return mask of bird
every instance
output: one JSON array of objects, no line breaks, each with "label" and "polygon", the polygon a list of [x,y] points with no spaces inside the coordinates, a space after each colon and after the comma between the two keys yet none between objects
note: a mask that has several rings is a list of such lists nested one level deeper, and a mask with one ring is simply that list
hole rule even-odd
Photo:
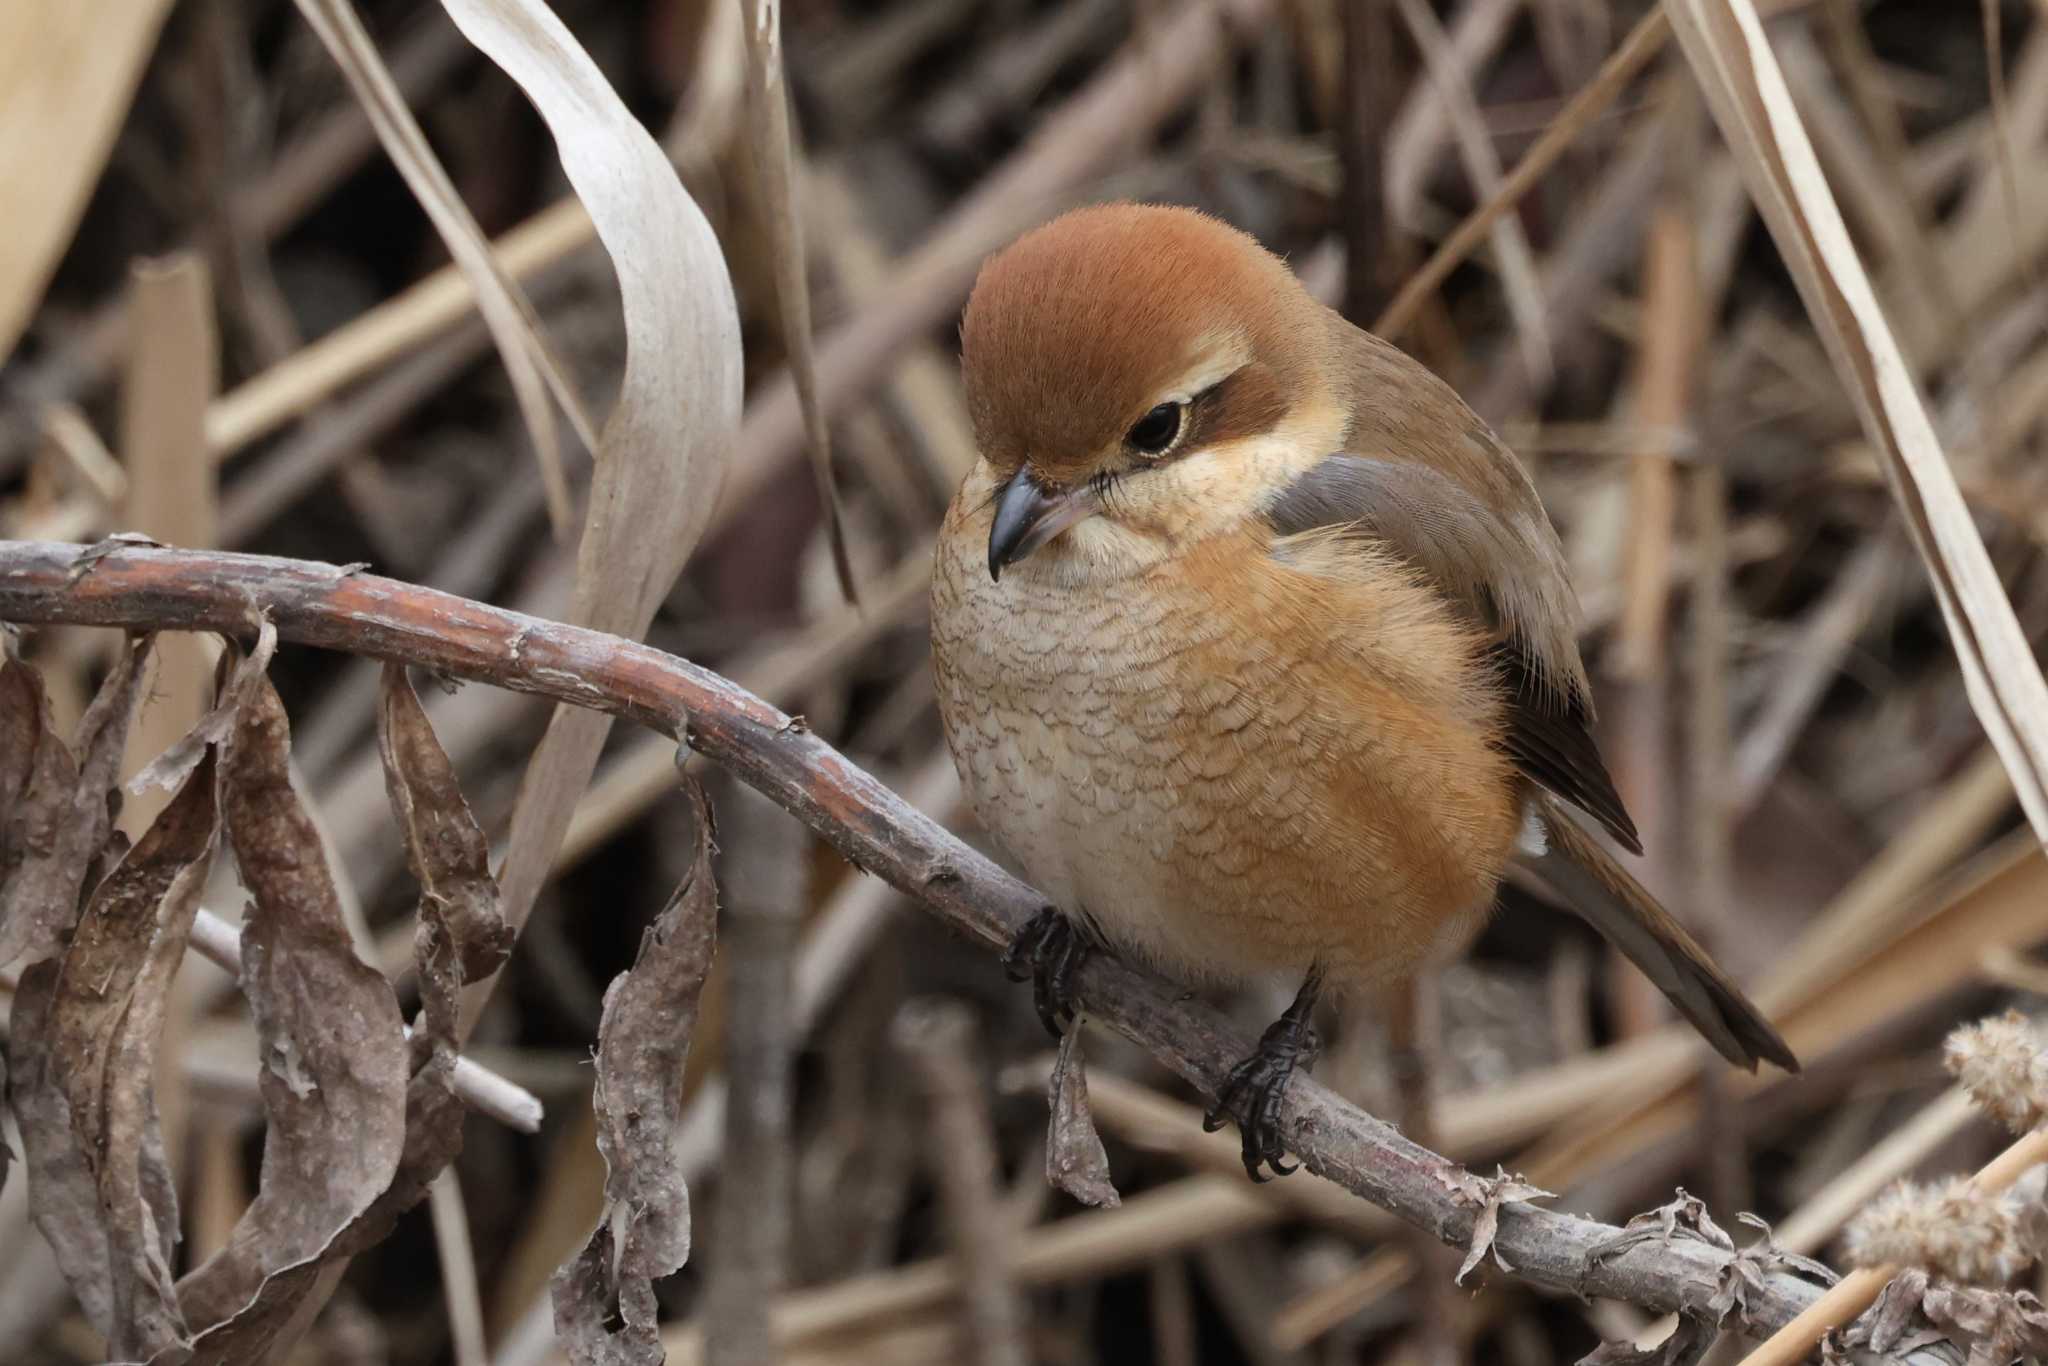
[{"label": "bird", "polygon": [[961,377],[977,453],[937,535],[929,603],[939,717],[972,812],[1049,903],[1016,934],[1003,961],[1056,1035],[1073,1016],[1073,974],[1086,954],[1108,950],[1196,987],[1298,982],[1294,1001],[1220,1084],[1206,1127],[1238,1119],[1247,1173],[1291,1172],[1280,1127],[1284,1089],[1319,1047],[1311,1017],[1326,988],[1344,995],[1391,991],[1465,950],[1486,922],[1509,866],[1530,870],[1642,970],[1717,1052],[1739,1067],[1799,1065],[1766,1016],[1572,812],[1581,813],[1632,855],[1643,845],[1594,741],[1595,704],[1577,642],[1579,607],[1559,538],[1524,466],[1451,388],[1416,360],[1314,299],[1283,259],[1223,220],[1184,206],[1114,202],[1074,209],[1030,230],[983,262],[960,321]]}]

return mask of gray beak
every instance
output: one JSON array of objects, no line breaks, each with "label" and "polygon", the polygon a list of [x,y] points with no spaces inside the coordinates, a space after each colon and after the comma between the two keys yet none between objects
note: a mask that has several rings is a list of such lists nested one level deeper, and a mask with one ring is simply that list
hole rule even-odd
[{"label": "gray beak", "polygon": [[989,545],[989,569],[992,580],[999,580],[1004,568],[1024,559],[1076,523],[1100,510],[1094,495],[1084,489],[1061,491],[1049,489],[1040,483],[1029,466],[1024,466],[1008,481],[997,498]]}]

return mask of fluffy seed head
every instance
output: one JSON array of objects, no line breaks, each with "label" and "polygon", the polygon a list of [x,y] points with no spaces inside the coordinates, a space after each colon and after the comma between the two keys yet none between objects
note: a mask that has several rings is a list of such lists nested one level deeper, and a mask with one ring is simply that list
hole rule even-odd
[{"label": "fluffy seed head", "polygon": [[2042,1035],[2031,1021],[2015,1010],[1955,1030],[1945,1042],[1944,1063],[1981,1109],[2016,1133],[2027,1132],[2048,1116],[2048,1055],[2044,1055]]},{"label": "fluffy seed head", "polygon": [[1964,1177],[1924,1185],[1902,1181],[1876,1198],[1847,1227],[1843,1243],[1849,1260],[1858,1267],[1911,1266],[1946,1279],[1979,1286],[2002,1287],[2030,1264],[2016,1208],[2008,1201],[1976,1191]]}]

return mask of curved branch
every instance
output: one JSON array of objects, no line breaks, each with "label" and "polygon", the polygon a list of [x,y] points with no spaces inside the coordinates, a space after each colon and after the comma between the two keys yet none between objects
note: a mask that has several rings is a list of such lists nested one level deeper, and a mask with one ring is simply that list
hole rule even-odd
[{"label": "curved branch", "polygon": [[[245,632],[254,608],[269,613],[284,640],[379,658],[608,712],[679,737],[803,821],[857,867],[886,881],[986,948],[1000,948],[1044,899],[926,817],[792,718],[717,674],[649,647],[342,567],[280,558],[166,549],[117,540],[96,546],[0,541],[0,620],[163,630]],[[1700,1313],[1732,1277],[1735,1254],[1693,1237],[1637,1237],[1615,1246],[1619,1228],[1514,1202],[1500,1207],[1493,1246],[1516,1280],[1556,1291],[1621,1299],[1653,1310]],[[1483,1183],[1303,1076],[1290,1089],[1282,1118],[1291,1146],[1306,1167],[1451,1244],[1469,1245],[1482,1205],[1471,1196]],[[1207,1095],[1252,1042],[1162,980],[1103,955],[1091,955],[1079,974],[1079,994],[1090,1015],[1130,1037]],[[1748,1276],[1728,1326],[1755,1333],[1779,1328],[1819,1296],[1819,1288],[1780,1271]]]}]

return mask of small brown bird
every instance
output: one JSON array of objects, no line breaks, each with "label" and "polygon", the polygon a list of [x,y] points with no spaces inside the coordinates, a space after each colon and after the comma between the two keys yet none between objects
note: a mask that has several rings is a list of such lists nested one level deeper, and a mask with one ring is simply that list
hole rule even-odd
[{"label": "small brown bird", "polygon": [[1295,1067],[1315,1046],[1309,1018],[1322,986],[1384,988],[1463,950],[1482,925],[1509,862],[1526,863],[1647,974],[1719,1053],[1738,1065],[1798,1065],[1780,1036],[1680,925],[1563,810],[1576,805],[1634,853],[1642,846],[1592,739],[1593,704],[1575,637],[1578,606],[1556,534],[1523,467],[1456,394],[1418,363],[1314,300],[1282,261],[1222,221],[1182,208],[1121,204],[1079,209],[1032,231],[984,264],[963,318],[963,375],[980,458],[948,511],[937,547],[931,619],[938,698],[948,740],[975,814],[1054,903],[1012,945],[1012,975],[1034,977],[1040,1012],[1056,1030],[1077,955],[1103,943],[1185,979],[1221,983],[1289,973],[1301,993],[1232,1076],[1209,1119],[1239,1115],[1248,1171],[1283,1170],[1277,1107]]}]

